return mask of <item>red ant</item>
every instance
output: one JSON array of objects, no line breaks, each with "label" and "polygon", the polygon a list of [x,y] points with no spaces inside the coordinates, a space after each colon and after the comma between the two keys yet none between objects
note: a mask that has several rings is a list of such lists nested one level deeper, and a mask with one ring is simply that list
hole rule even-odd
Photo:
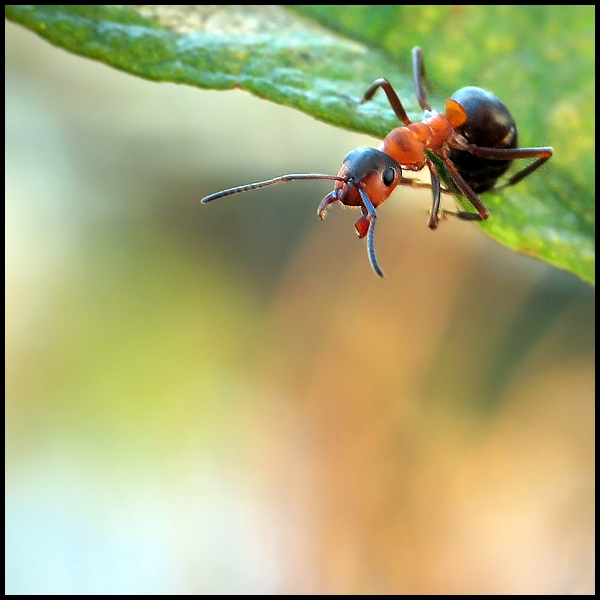
[{"label": "red ant", "polygon": [[[414,81],[418,103],[425,113],[423,121],[419,123],[411,122],[397,94],[386,78],[377,79],[365,92],[362,102],[370,101],[379,88],[383,89],[394,112],[404,124],[389,133],[377,149],[366,147],[357,148],[347,155],[337,176],[317,174],[290,174],[221,191],[203,198],[203,203],[234,194],[294,180],[335,180],[334,190],[324,197],[318,207],[317,215],[323,219],[329,205],[338,201],[347,206],[360,207],[364,215],[354,224],[359,238],[367,237],[368,256],[372,267],[379,276],[384,277],[374,249],[374,230],[377,217],[376,208],[384,202],[398,185],[424,186],[432,189],[433,201],[427,226],[433,230],[437,227],[440,216],[451,215],[463,220],[484,221],[491,215],[477,194],[493,189],[498,190],[517,183],[537,169],[553,155],[552,147],[528,148],[517,148],[517,127],[508,109],[494,94],[477,87],[465,87],[458,90],[446,101],[444,114],[439,114],[429,106],[424,86],[425,70],[421,48],[415,47],[412,52]],[[440,209],[441,191],[465,195],[478,213],[462,211],[453,212]],[[496,186],[497,179],[506,172],[513,159],[537,159],[513,175],[502,185]],[[418,171],[426,166],[430,169],[431,184],[419,183],[402,175],[402,169]],[[449,190],[442,189],[437,168],[428,151],[444,164],[454,187]]]}]

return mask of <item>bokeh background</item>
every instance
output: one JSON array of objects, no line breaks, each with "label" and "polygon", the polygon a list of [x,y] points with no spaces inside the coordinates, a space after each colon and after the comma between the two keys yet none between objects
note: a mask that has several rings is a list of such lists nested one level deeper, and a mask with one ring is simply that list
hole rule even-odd
[{"label": "bokeh background", "polygon": [[145,81],[57,49],[19,26],[5,24],[6,368],[6,594],[458,593],[592,594],[594,590],[594,289],[575,277],[511,252],[485,237],[474,224],[447,221],[434,233],[426,228],[429,192],[401,189],[379,212],[377,248],[386,279],[381,281],[369,268],[365,245],[353,232],[356,213],[334,206],[325,222],[316,219],[316,205],[331,187],[325,182],[297,182],[201,206],[199,199],[216,190],[289,172],[336,172],[348,150],[378,141],[328,126],[307,116],[236,91],[216,92]]}]

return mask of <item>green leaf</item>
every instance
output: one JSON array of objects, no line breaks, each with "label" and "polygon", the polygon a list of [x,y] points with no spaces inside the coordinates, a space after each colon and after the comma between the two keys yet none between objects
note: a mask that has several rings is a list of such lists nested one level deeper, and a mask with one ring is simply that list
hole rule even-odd
[{"label": "green leaf", "polygon": [[444,101],[457,88],[472,84],[491,90],[508,104],[519,127],[520,146],[554,146],[555,156],[535,174],[498,194],[488,193],[482,197],[493,216],[480,226],[487,234],[513,249],[569,271],[593,284],[595,257],[594,152],[595,8],[591,6],[306,6],[287,9],[277,6],[100,6],[73,6],[9,5],[5,14],[60,47],[148,79],[175,82],[213,89],[240,88],[274,102],[296,108],[333,125],[381,137],[399,124],[381,92],[371,103],[357,104],[367,86],[380,76],[388,77],[398,92],[412,120],[421,120],[412,83],[410,49],[417,44],[424,50],[428,76],[437,94],[429,95],[431,105],[442,110]]}]

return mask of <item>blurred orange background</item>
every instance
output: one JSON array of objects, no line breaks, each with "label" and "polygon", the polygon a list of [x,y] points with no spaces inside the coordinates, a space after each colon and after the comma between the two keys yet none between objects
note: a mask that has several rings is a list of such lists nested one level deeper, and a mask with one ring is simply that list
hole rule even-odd
[{"label": "blurred orange background", "polygon": [[347,151],[379,141],[330,127],[307,116],[238,92],[215,92],[145,81],[57,49],[19,26],[5,24],[6,363],[6,594],[592,594],[594,589],[594,289],[574,277],[499,246],[471,224],[447,220],[435,234],[426,228],[430,192],[400,189],[380,211],[376,249],[387,278],[381,280],[370,270],[365,244],[354,235],[355,212],[333,207],[324,223],[315,216],[317,204],[330,189],[328,182],[297,182],[201,205],[199,199],[220,189],[292,172],[336,173]]}]

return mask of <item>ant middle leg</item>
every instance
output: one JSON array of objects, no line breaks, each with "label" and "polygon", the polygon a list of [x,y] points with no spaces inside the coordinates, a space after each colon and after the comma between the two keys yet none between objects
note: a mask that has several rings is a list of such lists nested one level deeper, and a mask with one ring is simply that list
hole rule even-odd
[{"label": "ant middle leg", "polygon": [[426,76],[425,67],[422,50],[418,47],[414,47],[412,51],[413,69],[413,77],[418,103],[422,110],[430,111],[431,108],[428,102],[425,86],[429,83]]},{"label": "ant middle leg", "polygon": [[[423,53],[419,47],[415,47],[412,52],[413,66],[413,79],[418,103],[422,110],[430,111],[431,109],[427,99],[426,86],[430,87],[427,79],[423,57]],[[388,80],[384,78],[378,79],[368,88],[363,96],[362,103],[371,100],[377,90],[381,87],[384,91],[392,108],[399,119],[407,126],[412,123],[407,114],[396,92]]]},{"label": "ant middle leg", "polygon": [[374,205],[362,187],[357,188],[363,203],[361,207],[363,216],[355,225],[360,237],[361,233],[360,228],[368,223],[366,234],[367,240],[367,247],[368,257],[371,265],[376,274],[383,278],[384,274],[378,262],[375,249],[374,236],[375,227],[377,219],[377,213]]},{"label": "ant middle leg", "polygon": [[485,206],[476,193],[460,174],[457,168],[448,156],[447,150],[445,149],[442,156],[442,159],[454,184],[460,193],[468,199],[477,211],[478,214],[471,213],[466,211],[460,211],[453,213],[446,211],[446,214],[451,214],[463,220],[478,221],[486,220],[490,214],[489,210]]}]

